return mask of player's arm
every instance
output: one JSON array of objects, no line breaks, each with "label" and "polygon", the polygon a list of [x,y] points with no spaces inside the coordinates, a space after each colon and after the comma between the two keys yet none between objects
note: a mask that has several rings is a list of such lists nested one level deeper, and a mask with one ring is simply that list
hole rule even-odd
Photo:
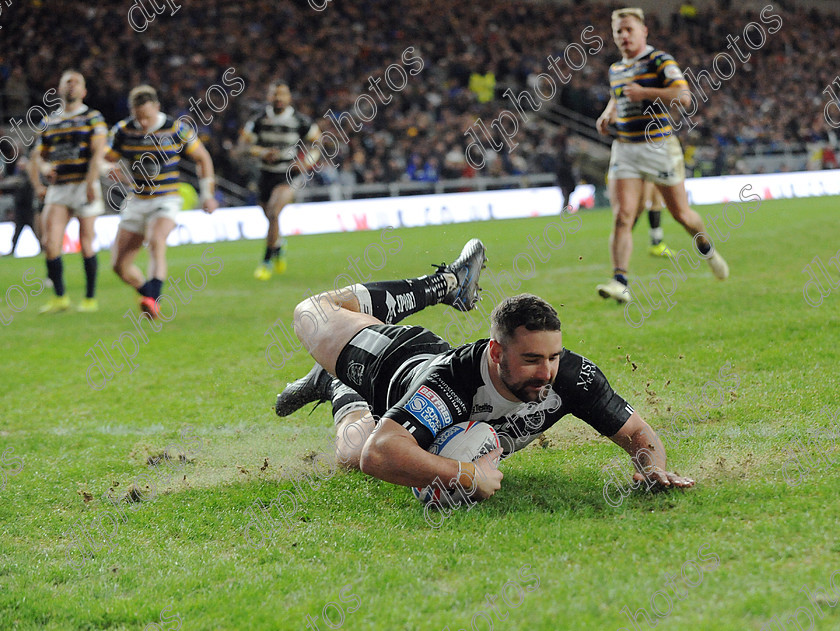
[{"label": "player's arm", "polygon": [[96,189],[102,169],[104,156],[108,150],[107,139],[107,133],[103,132],[91,136],[90,142],[91,158],[88,165],[88,169],[85,180],[86,184],[86,192],[88,202],[93,202],[96,198]]},{"label": "player's arm", "polygon": [[680,103],[684,108],[688,108],[691,104],[690,92],[686,81],[675,81],[667,87],[643,87],[635,82],[627,84],[623,89],[623,94],[632,102],[636,102],[645,100],[654,101],[659,99],[668,106],[673,101]]},{"label": "player's arm", "polygon": [[204,211],[209,214],[218,208],[218,203],[215,198],[214,193],[214,169],[211,156],[201,141],[196,138],[190,145],[186,155],[197,164],[199,179],[199,188],[200,198]]},{"label": "player's arm", "polygon": [[280,158],[279,152],[274,148],[261,146],[257,144],[258,138],[253,129],[253,123],[249,122],[242,131],[239,136],[236,151],[237,155],[242,156],[247,156],[261,160],[267,163],[279,162]]},{"label": "player's arm", "polygon": [[660,439],[654,430],[634,411],[620,430],[609,438],[623,449],[631,456],[632,462],[637,471],[634,475],[634,480],[641,481],[646,480],[662,487],[673,487],[686,488],[695,485],[694,479],[680,476],[667,470],[665,449]]},{"label": "player's arm", "polygon": [[41,175],[46,165],[43,158],[44,147],[40,143],[40,139],[31,152],[29,161],[27,165],[26,172],[35,193],[39,199],[43,200],[46,193],[46,187],[42,184]]},{"label": "player's arm", "polygon": [[451,488],[458,482],[474,499],[485,499],[491,496],[499,489],[503,475],[498,469],[498,462],[503,450],[497,449],[479,458],[473,463],[460,462],[432,454],[422,448],[408,430],[390,418],[384,418],[366,443],[361,454],[360,467],[362,472],[387,482],[406,486],[425,487],[438,481]]},{"label": "player's arm", "polygon": [[689,487],[694,485],[694,481],[667,471],[665,449],[656,433],[623,398],[614,391],[603,372],[591,361],[575,353],[567,352],[560,364],[555,382],[555,387],[570,412],[589,424],[601,434],[608,437],[628,453],[637,471],[633,479],[646,479],[657,485],[665,487]]},{"label": "player's arm", "polygon": [[613,96],[610,100],[602,113],[596,122],[596,128],[599,133],[603,135],[608,135],[608,125],[616,120],[616,102]]},{"label": "player's arm", "polygon": [[100,176],[105,177],[115,182],[129,183],[130,181],[122,170],[117,167],[117,164],[122,158],[121,154],[116,151],[107,143],[104,149],[102,159],[100,163]]},{"label": "player's arm", "polygon": [[307,151],[303,163],[309,169],[313,167],[317,163],[321,156],[319,148],[313,144],[322,137],[322,132],[317,124],[313,123],[304,139],[313,145]]}]

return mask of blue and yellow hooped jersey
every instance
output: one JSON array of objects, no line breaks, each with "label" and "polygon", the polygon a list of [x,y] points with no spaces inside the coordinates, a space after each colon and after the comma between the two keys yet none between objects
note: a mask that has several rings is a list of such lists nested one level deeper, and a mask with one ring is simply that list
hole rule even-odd
[{"label": "blue and yellow hooped jersey", "polygon": [[91,139],[96,136],[107,134],[107,125],[100,111],[90,109],[85,105],[78,111],[71,114],[64,112],[51,114],[47,117],[45,129],[38,134],[35,149],[40,151],[42,159],[54,165],[56,173],[56,184],[78,183],[85,180],[92,154],[91,147]]},{"label": "blue and yellow hooped jersey", "polygon": [[110,149],[120,155],[126,162],[134,184],[133,188],[138,198],[152,198],[164,195],[178,194],[179,174],[178,167],[182,153],[189,155],[200,145],[195,129],[185,125],[181,120],[164,115],[164,122],[152,132],[145,132],[133,117],[122,120],[111,129],[109,141]]},{"label": "blue and yellow hooped jersey", "polygon": [[[610,89],[616,105],[618,139],[629,142],[642,142],[667,137],[673,133],[666,111],[660,105],[648,100],[632,102],[622,93],[626,85],[634,82],[645,88],[660,88],[683,85],[689,87],[678,65],[672,57],[666,53],[649,46],[641,55],[627,62],[623,60],[613,63],[609,68]],[[669,108],[670,104],[663,101],[665,108]],[[657,123],[648,127],[651,122]]]}]

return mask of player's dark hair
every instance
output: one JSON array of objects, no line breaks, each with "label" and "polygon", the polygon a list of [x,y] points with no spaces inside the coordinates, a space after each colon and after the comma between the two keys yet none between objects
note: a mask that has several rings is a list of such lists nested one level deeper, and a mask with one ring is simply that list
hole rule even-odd
[{"label": "player's dark hair", "polygon": [[131,109],[135,109],[147,103],[158,103],[159,101],[155,89],[149,85],[139,85],[131,90],[128,97],[129,105]]},{"label": "player's dark hair", "polygon": [[490,317],[491,325],[490,329],[492,338],[501,343],[506,342],[512,338],[517,328],[522,326],[531,331],[561,331],[561,324],[557,312],[548,302],[533,294],[520,294],[505,299],[495,307]]}]

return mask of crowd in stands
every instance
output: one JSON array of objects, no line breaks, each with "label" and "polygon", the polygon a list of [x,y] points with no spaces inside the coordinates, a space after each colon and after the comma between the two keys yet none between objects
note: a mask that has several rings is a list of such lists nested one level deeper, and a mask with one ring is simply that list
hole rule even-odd
[{"label": "crowd in stands", "polygon": [[[4,121],[22,116],[57,84],[62,69],[77,68],[87,77],[88,104],[102,111],[110,125],[128,114],[126,94],[136,84],[149,83],[158,88],[164,111],[174,115],[190,114],[190,99],[204,99],[210,85],[224,86],[223,73],[230,69],[245,81],[245,89],[217,113],[203,107],[204,116],[213,118],[199,129],[221,175],[245,186],[254,173],[233,151],[240,128],[263,107],[267,84],[279,78],[291,84],[295,108],[315,118],[323,130],[338,134],[334,123],[324,114],[350,112],[358,122],[357,100],[393,63],[411,69],[402,59],[407,48],[423,61],[422,71],[409,76],[404,88],[396,91],[378,83],[387,104],[376,98],[377,114],[357,132],[347,124],[336,169],[323,169],[320,179],[365,183],[475,176],[477,171],[464,161],[465,131],[480,118],[487,125],[512,103],[500,95],[509,87],[518,93],[531,87],[537,74],[548,72],[548,55],[558,55],[591,24],[604,45],[559,91],[554,101],[594,119],[608,101],[607,69],[618,57],[610,32],[610,11],[617,6],[577,2],[567,5],[519,0],[443,3],[433,0],[334,0],[317,12],[306,2],[258,0],[184,2],[173,16],[169,4],[138,32],[129,22],[130,2],[18,0],[0,18],[5,45],[0,55],[0,88]],[[840,12],[824,13],[797,8],[791,0],[772,3],[784,24],[715,92],[692,119],[698,124],[682,141],[710,157],[711,173],[736,171],[739,156],[755,144],[826,142],[832,130],[823,119],[824,91],[839,71]],[[648,16],[649,42],[673,55],[684,69],[711,69],[715,54],[727,51],[726,35],[740,36],[748,22],[760,23],[761,3],[722,1],[717,8]],[[489,152],[482,174],[495,175],[550,171],[569,179],[577,144],[568,132],[534,116],[519,127],[514,151]]]}]

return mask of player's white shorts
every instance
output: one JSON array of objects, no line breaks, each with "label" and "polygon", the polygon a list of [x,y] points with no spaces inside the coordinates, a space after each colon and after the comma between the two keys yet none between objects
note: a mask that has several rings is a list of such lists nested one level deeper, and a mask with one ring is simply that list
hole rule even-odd
[{"label": "player's white shorts", "polygon": [[631,143],[615,140],[612,145],[611,155],[608,175],[610,179],[639,179],[648,180],[661,185],[672,186],[684,181],[685,177],[684,159],[681,146],[675,135],[671,135],[665,138],[648,142]]},{"label": "player's white shorts", "polygon": [[44,202],[46,206],[52,204],[66,206],[75,217],[94,217],[104,214],[101,186],[98,180],[94,185],[96,198],[93,202],[88,202],[86,182],[57,184],[48,186]]},{"label": "player's white shorts", "polygon": [[132,195],[127,198],[121,211],[119,227],[133,233],[145,235],[148,227],[155,218],[162,217],[170,218],[177,224],[179,214],[182,208],[183,200],[181,196],[177,194],[165,195],[154,198],[138,198]]}]

